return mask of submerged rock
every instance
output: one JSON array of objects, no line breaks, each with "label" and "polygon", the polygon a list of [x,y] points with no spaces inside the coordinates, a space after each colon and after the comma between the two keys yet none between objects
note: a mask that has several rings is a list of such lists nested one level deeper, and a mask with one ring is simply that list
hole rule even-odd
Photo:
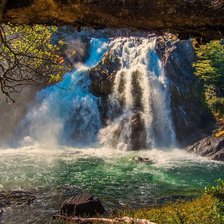
[{"label": "submerged rock", "polygon": [[98,215],[102,215],[105,211],[105,210],[100,200],[92,195],[88,193],[83,193],[69,199],[64,202],[61,207],[60,215],[69,216],[88,217],[93,217]]},{"label": "submerged rock", "polygon": [[154,163],[152,159],[150,158],[145,158],[138,156],[136,158],[135,156],[132,160],[136,162],[139,162],[149,164],[153,164]]},{"label": "submerged rock", "polygon": [[17,190],[19,191],[12,191],[8,192],[4,191],[0,191],[0,208],[6,207],[8,206],[15,205],[19,206],[22,205],[30,205],[36,198],[36,197],[33,193],[24,191]]},{"label": "submerged rock", "polygon": [[195,153],[197,155],[205,157],[209,157],[208,158],[213,160],[224,161],[224,136],[218,137],[211,136],[206,138],[205,138],[197,142],[191,146],[189,146],[186,150],[191,153]]}]

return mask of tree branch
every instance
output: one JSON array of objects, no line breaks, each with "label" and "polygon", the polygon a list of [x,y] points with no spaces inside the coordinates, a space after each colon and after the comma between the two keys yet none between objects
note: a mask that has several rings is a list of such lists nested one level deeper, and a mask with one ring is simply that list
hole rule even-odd
[{"label": "tree branch", "polygon": [[54,218],[52,219],[58,219],[69,222],[74,223],[84,224],[97,223],[110,223],[117,224],[121,223],[132,224],[157,224],[152,222],[151,222],[145,219],[136,219],[128,217],[118,218],[109,219],[107,218],[87,218],[73,217],[69,217],[60,215],[56,215],[52,217]]}]

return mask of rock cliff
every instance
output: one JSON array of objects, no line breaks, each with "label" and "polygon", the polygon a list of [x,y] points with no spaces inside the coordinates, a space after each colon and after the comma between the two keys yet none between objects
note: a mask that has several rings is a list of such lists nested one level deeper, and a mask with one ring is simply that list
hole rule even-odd
[{"label": "rock cliff", "polygon": [[194,74],[194,69],[192,65],[196,57],[192,44],[191,40],[182,41],[177,41],[173,46],[173,50],[169,53],[165,63],[165,68],[166,74],[170,82],[170,88],[171,102],[172,114],[174,121],[175,130],[177,139],[180,146],[184,146],[194,142],[204,137],[206,137],[209,132],[214,129],[214,120],[209,110],[204,103],[203,88],[202,84]]},{"label": "rock cliff", "polygon": [[186,39],[192,36],[198,36],[207,39],[222,38],[224,31],[224,0],[173,0],[169,1],[165,0],[16,0],[8,0],[3,19],[4,22],[22,23],[30,24],[34,23],[57,24],[70,24],[77,27],[80,30],[82,26],[86,26],[98,28],[108,27],[113,28],[124,28],[144,30],[145,29],[149,30],[151,29],[161,31],[169,31],[174,33],[178,33],[181,39]]},{"label": "rock cliff", "polygon": [[224,136],[217,137],[213,136],[208,136],[210,137],[205,138],[200,141],[197,142],[191,146],[187,148],[187,151],[191,153],[193,153],[200,156],[207,157],[213,160],[224,161]]}]

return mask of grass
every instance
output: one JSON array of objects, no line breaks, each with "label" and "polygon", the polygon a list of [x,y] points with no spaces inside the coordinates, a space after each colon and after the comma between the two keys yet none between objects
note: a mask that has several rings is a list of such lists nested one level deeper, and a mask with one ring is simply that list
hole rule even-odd
[{"label": "grass", "polygon": [[164,205],[157,207],[147,208],[136,210],[135,211],[131,210],[120,211],[119,214],[120,217],[127,216],[142,219],[146,219],[159,224],[224,224],[224,181],[220,180],[217,186],[206,189],[200,197],[191,201],[181,201]]}]

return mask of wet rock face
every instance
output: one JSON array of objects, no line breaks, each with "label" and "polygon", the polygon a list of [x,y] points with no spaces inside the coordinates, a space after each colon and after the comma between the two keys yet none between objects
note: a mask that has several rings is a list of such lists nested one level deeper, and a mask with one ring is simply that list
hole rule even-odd
[{"label": "wet rock face", "polygon": [[1,127],[0,132],[0,146],[5,145],[10,142],[10,139],[14,136],[16,128],[18,127],[19,123],[21,120],[25,115],[26,114],[29,107],[32,106],[35,99],[36,92],[38,91],[38,87],[27,87],[19,94],[14,94],[13,97],[14,101],[15,99],[15,104],[11,106],[6,101],[6,97],[0,91],[0,106],[1,104],[0,111],[0,115],[1,113],[0,120]]},{"label": "wet rock face", "polygon": [[166,60],[165,64],[165,68],[166,74],[169,80],[170,86],[171,105],[172,115],[174,122],[175,129],[177,141],[180,146],[185,146],[191,144],[200,139],[207,136],[214,127],[214,120],[211,114],[208,109],[202,105],[203,97],[203,92],[202,85],[194,74],[194,70],[192,66],[196,56],[190,40],[186,41],[179,41],[173,46],[174,48]]},{"label": "wet rock face", "polygon": [[4,15],[4,22],[8,21],[18,23],[42,23],[71,24],[75,26],[87,26],[99,28],[106,27],[145,29],[152,29],[167,30],[179,34],[181,38],[185,39],[194,36],[200,36],[208,39],[219,38],[223,37],[224,29],[223,21],[224,19],[224,2],[221,0],[193,0],[177,0],[173,1],[161,0],[80,0],[46,0],[48,1],[39,0],[35,1],[31,0],[18,0],[16,1],[10,0]]},{"label": "wet rock face", "polygon": [[215,137],[211,136],[206,138],[201,140],[202,141],[197,142],[191,146],[189,146],[186,150],[191,153],[193,153],[200,156],[207,157],[213,160],[224,161],[224,136],[219,137]]},{"label": "wet rock face", "polygon": [[146,143],[146,133],[144,127],[144,122],[142,118],[142,115],[140,111],[134,111],[133,113],[123,118],[119,125],[115,130],[113,134],[113,141],[112,145],[115,149],[122,139],[122,142],[127,145],[127,149],[130,150],[137,151],[135,150],[140,150],[146,148],[147,148]]},{"label": "wet rock face", "polygon": [[94,68],[90,70],[89,76],[91,80],[91,87],[90,87],[93,94],[97,96],[107,96],[111,94],[112,93],[113,83],[116,73],[119,69],[121,65],[119,61],[114,53],[108,52],[104,57],[102,61]]},{"label": "wet rock face", "polygon": [[142,118],[141,112],[137,111],[131,117],[131,134],[130,141],[131,139],[130,146],[130,150],[138,150],[146,148],[147,146],[145,145],[146,141],[146,133],[144,127],[144,122]]},{"label": "wet rock face", "polygon": [[[100,107],[102,122],[105,127],[107,124],[108,116],[108,112],[110,109],[110,105],[108,97],[112,93],[113,89],[113,85],[115,76],[120,67],[121,66],[119,61],[113,53],[112,55],[109,51],[104,57],[102,61],[95,67],[89,71],[89,76],[91,81],[90,90],[92,93],[94,95],[101,98],[101,102]],[[118,111],[114,111],[114,115],[120,113],[120,112],[119,108]]]}]

